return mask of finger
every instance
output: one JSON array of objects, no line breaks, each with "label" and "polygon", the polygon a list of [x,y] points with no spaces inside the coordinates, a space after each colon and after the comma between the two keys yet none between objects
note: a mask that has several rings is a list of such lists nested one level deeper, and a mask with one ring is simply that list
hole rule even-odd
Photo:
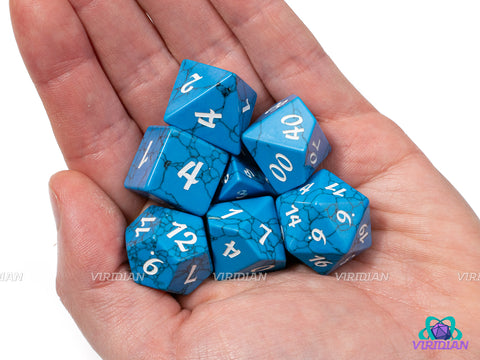
[{"label": "finger", "polygon": [[54,175],[49,183],[54,211],[57,215],[58,243],[57,290],[62,301],[88,340],[99,354],[104,358],[118,359],[151,358],[160,356],[164,353],[173,352],[172,341],[173,334],[188,313],[182,310],[177,302],[168,294],[135,284],[129,277],[128,267],[123,265],[126,261],[124,238],[125,221],[123,215],[111,199],[94,183],[83,174],[71,171],[66,171]]},{"label": "finger", "polygon": [[148,126],[163,123],[163,117],[179,65],[165,47],[162,40],[143,10],[132,0],[118,0],[114,1],[102,0],[95,1],[89,0],[69,0],[79,17],[86,30],[101,64],[114,88],[131,116],[144,131]]},{"label": "finger", "polygon": [[129,217],[133,217],[144,201],[124,188],[123,182],[129,167],[142,136],[137,126],[129,117],[111,86],[96,58],[81,24],[68,2],[61,0],[11,0],[12,21],[19,47],[27,67],[41,97],[50,119],[55,135],[69,168],[83,172],[103,188]]},{"label": "finger", "polygon": [[233,0],[210,0],[244,47],[250,60],[272,96],[277,99],[281,99],[293,93],[301,97],[313,113],[321,118],[328,119],[350,116],[371,111],[372,107],[353,87],[340,72],[318,43],[314,37],[288,6],[281,0],[264,0],[261,7],[256,0],[237,1]]},{"label": "finger", "polygon": [[150,16],[173,56],[180,62],[187,58],[222,68],[236,73],[256,91],[258,97],[254,117],[262,112],[274,102],[253,68],[242,46],[210,3],[206,0],[191,1],[187,0],[169,0],[165,1],[147,0],[137,0]]}]

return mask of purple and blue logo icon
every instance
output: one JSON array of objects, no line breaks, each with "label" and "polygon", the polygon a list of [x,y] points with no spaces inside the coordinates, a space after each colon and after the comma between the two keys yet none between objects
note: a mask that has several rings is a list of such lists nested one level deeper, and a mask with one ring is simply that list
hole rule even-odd
[{"label": "purple and blue logo icon", "polygon": [[420,331],[418,335],[420,340],[416,342],[413,341],[414,350],[437,350],[468,349],[468,341],[461,341],[463,334],[456,326],[456,322],[453,316],[444,317],[443,319],[439,319],[433,316],[428,316],[425,321],[425,328]]}]

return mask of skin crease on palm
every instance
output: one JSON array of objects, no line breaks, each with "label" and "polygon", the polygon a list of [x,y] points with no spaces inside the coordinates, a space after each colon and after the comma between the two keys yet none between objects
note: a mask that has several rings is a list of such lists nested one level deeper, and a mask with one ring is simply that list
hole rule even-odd
[{"label": "skin crease on palm", "polygon": [[[480,305],[480,289],[475,282],[459,281],[458,272],[478,272],[480,261],[480,221],[465,201],[410,140],[394,123],[380,114],[347,81],[295,14],[280,0],[250,0],[137,0],[10,0],[13,27],[22,56],[46,108],[58,143],[70,170],[53,175],[49,185],[58,227],[58,264],[57,287],[60,298],[94,349],[105,359],[377,359],[452,359],[452,351],[414,351],[412,345],[428,316],[452,316],[470,344],[468,351],[455,351],[455,359],[480,359]],[[124,244],[124,227],[140,212],[146,201],[123,188],[124,179],[143,132],[149,126],[161,122],[180,63],[185,57],[236,72],[258,92],[254,118],[275,102],[293,93],[301,97],[316,117],[334,149],[323,165],[367,196],[371,200],[372,248],[341,268],[342,272],[388,272],[388,282],[341,282],[334,276],[320,276],[300,263],[267,276],[266,281],[207,281],[190,295],[177,297],[127,281],[93,282],[91,273],[129,271]]]}]

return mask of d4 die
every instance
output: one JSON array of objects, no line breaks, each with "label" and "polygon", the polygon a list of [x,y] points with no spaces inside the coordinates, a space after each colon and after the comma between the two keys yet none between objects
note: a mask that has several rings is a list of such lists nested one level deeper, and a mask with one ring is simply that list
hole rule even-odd
[{"label": "d4 die", "polygon": [[241,134],[248,127],[256,100],[256,92],[234,73],[190,60],[184,60],[181,65],[166,111],[164,119],[166,123],[173,125],[209,142],[214,145],[236,155],[240,154],[241,146]]},{"label": "d4 die", "polygon": [[216,279],[223,280],[234,274],[243,273],[241,274],[278,270],[284,268],[286,262],[284,246],[274,204],[273,198],[268,196],[214,204],[207,214],[207,224],[210,237]]},{"label": "d4 die", "polygon": [[216,202],[220,202],[243,199],[244,198],[271,194],[274,193],[265,176],[247,153],[243,152],[238,156],[232,156],[223,179],[220,184],[216,199]]},{"label": "d4 die", "polygon": [[125,187],[138,192],[154,199],[159,199],[188,212],[201,216],[206,213],[221,179],[229,157],[227,153],[204,141],[174,127],[158,126],[151,126],[146,131],[131,166],[125,181]]},{"label": "d4 die", "polygon": [[199,217],[178,211],[157,206],[150,206],[128,226],[125,233],[127,253],[134,280],[139,284],[166,291],[181,294],[188,294],[212,273],[212,267],[203,220]]},{"label": "d4 die", "polygon": [[292,95],[278,103],[268,110],[252,125],[242,135],[243,143],[268,179],[276,193],[280,194],[304,183],[329,153],[331,148],[324,134],[313,115],[298,96]]},{"label": "d4 die", "polygon": [[321,170],[312,176],[305,185],[285,193],[277,198],[276,202],[277,210],[285,239],[285,247],[290,253],[319,273],[324,274],[331,272],[358,254],[371,246],[371,234],[369,200],[362,194],[327,170]]}]

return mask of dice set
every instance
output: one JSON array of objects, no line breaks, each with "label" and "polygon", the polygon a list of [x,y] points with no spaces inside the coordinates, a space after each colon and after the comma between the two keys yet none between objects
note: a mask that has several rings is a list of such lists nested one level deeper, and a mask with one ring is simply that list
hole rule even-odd
[{"label": "dice set", "polygon": [[128,258],[135,281],[143,285],[178,294],[188,294],[213,273],[218,281],[225,274],[243,274],[280,270],[286,267],[286,251],[320,274],[328,274],[371,246],[369,201],[366,197],[327,170],[315,171],[332,149],[315,118],[300,98],[292,95],[275,104],[249,126],[256,100],[256,93],[235,73],[189,60],[183,60],[165,114],[165,121],[171,126],[151,126],[146,131],[125,180],[125,187],[166,205],[148,207],[126,229],[125,236]]}]

